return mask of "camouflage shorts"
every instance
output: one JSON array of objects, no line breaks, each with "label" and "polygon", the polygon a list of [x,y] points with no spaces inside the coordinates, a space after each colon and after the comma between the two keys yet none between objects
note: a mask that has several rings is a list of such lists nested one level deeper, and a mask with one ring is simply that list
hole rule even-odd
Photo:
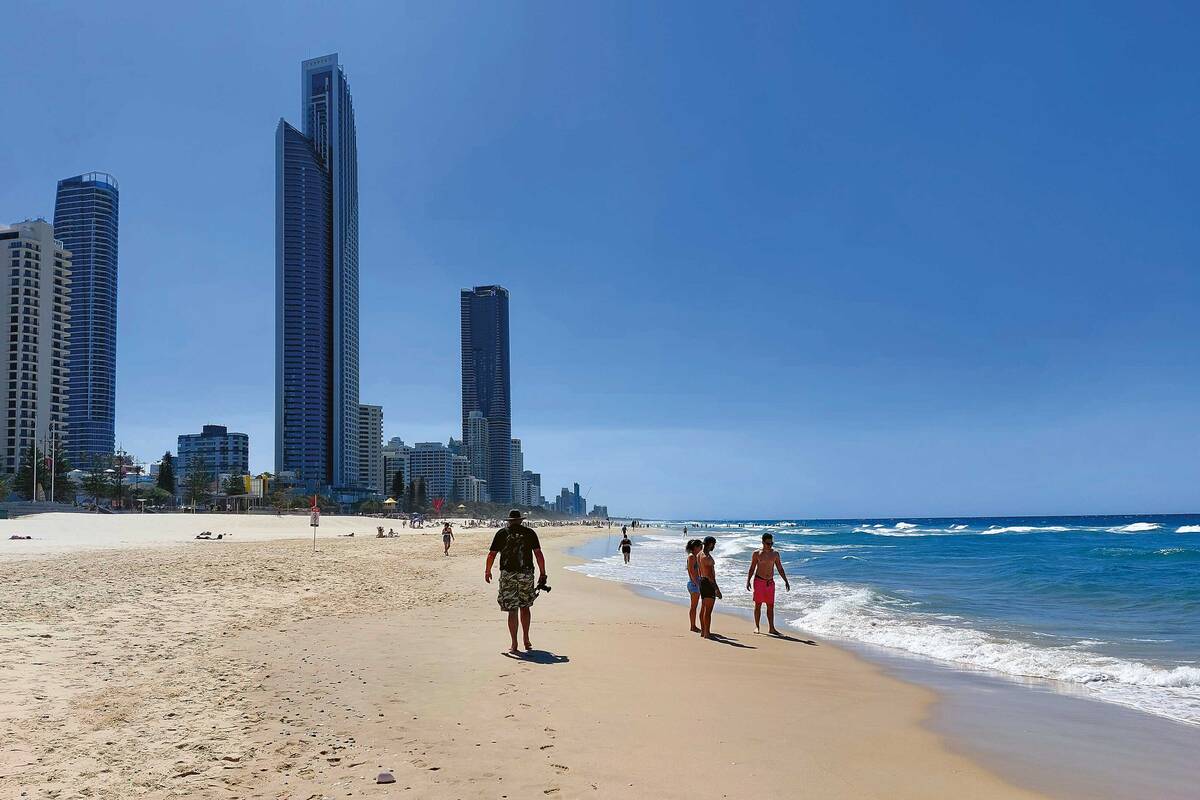
[{"label": "camouflage shorts", "polygon": [[508,611],[531,607],[535,599],[535,586],[533,573],[511,572],[501,571],[499,581],[498,600],[501,610]]}]

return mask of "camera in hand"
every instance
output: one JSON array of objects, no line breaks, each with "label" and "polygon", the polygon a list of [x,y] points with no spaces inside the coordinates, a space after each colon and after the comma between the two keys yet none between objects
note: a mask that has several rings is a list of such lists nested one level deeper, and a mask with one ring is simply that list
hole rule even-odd
[{"label": "camera in hand", "polygon": [[549,592],[553,590],[547,583],[547,577],[543,575],[540,577],[536,587],[536,591],[542,591]]}]

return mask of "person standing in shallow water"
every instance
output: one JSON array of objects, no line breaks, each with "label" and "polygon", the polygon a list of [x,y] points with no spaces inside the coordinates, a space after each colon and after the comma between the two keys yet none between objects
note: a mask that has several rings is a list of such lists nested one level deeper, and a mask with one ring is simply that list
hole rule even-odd
[{"label": "person standing in shallow water", "polygon": [[619,544],[619,548],[623,556],[624,563],[628,565],[630,562],[631,547],[632,543],[628,535],[623,535],[623,537]]},{"label": "person standing in shallow water", "polygon": [[686,568],[688,579],[686,587],[690,597],[689,618],[691,632],[701,632],[701,628],[697,626],[697,610],[700,602],[699,585],[700,581],[699,564],[699,553],[702,547],[702,542],[698,539],[693,539],[688,541],[686,548],[687,555]]},{"label": "person standing in shallow water", "polygon": [[711,638],[711,619],[716,600],[724,598],[716,581],[715,566],[715,560],[712,555],[716,542],[715,537],[709,536],[703,540],[703,549],[698,561],[700,574],[699,591],[701,601],[700,620],[702,638]]},{"label": "person standing in shallow water", "polygon": [[508,615],[508,627],[511,639],[510,654],[519,654],[517,635],[519,623],[524,635],[524,646],[526,651],[533,650],[530,638],[531,608],[536,596],[533,568],[535,560],[539,571],[539,581],[544,581],[546,577],[545,561],[536,532],[522,523],[523,519],[520,510],[514,509],[509,513],[506,527],[497,531],[489,549],[485,569],[485,582],[490,584],[492,579],[492,568],[499,555],[500,578],[498,592],[498,604]]},{"label": "person standing in shallow water", "polygon": [[777,568],[785,583],[785,589],[790,592],[790,584],[784,571],[779,552],[773,549],[773,535],[765,532],[762,536],[762,548],[753,554],[747,578],[747,590],[751,590],[753,580],[753,589],[755,632],[760,634],[761,610],[764,603],[767,607],[767,614],[770,634],[779,635],[774,623],[774,610],[775,594],[774,571]]}]

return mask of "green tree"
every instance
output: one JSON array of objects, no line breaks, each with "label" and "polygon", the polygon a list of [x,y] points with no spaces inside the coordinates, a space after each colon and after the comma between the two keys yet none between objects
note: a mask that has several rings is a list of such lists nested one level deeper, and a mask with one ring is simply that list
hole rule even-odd
[{"label": "green tree", "polygon": [[[36,492],[41,484],[42,472],[44,468],[44,455],[33,443],[23,454],[21,462],[13,480],[15,492],[26,499],[36,499]],[[33,464],[37,462],[37,480],[35,481]]]},{"label": "green tree", "polygon": [[159,473],[156,482],[156,486],[174,496],[176,489],[176,480],[173,454],[168,451],[163,456],[160,465]]},{"label": "green tree", "polygon": [[93,455],[89,461],[82,487],[86,495],[91,497],[94,503],[98,504],[100,499],[108,497],[112,488],[106,471],[111,463],[110,460],[100,455]]},{"label": "green tree", "polygon": [[170,502],[173,498],[173,494],[155,485],[147,488],[143,488],[139,490],[138,494],[146,500],[147,505],[153,506],[164,505]]},{"label": "green tree", "polygon": [[108,476],[110,485],[110,496],[114,499],[116,507],[122,507],[124,498],[128,490],[125,484],[126,475],[140,473],[141,469],[136,465],[134,457],[122,448],[118,448],[111,458],[111,467],[105,470],[105,474]]},{"label": "green tree", "polygon": [[64,447],[61,441],[56,441],[53,453],[54,489],[54,500],[58,502],[70,502],[74,500],[77,489],[77,485],[67,476],[74,468],[67,459]]},{"label": "green tree", "polygon": [[416,480],[408,482],[404,492],[401,505],[403,513],[413,513],[415,504],[415,498]]},{"label": "green tree", "polygon": [[399,465],[392,480],[391,489],[391,497],[399,503],[402,503],[406,488],[403,466]]},{"label": "green tree", "polygon": [[193,505],[202,502],[211,495],[211,488],[214,478],[205,461],[198,455],[193,455],[187,465],[186,474],[183,481],[185,503]]},{"label": "green tree", "polygon": [[245,494],[245,488],[243,476],[237,475],[229,475],[224,486],[224,491],[227,496],[239,496]]},{"label": "green tree", "polygon": [[423,513],[427,506],[428,502],[426,480],[422,477],[415,480],[416,486],[414,493],[414,502],[415,510]]}]

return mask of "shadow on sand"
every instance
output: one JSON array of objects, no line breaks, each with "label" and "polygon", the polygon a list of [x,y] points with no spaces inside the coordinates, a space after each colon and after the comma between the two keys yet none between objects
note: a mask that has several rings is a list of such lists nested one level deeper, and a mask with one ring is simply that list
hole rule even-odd
[{"label": "shadow on sand", "polygon": [[540,664],[560,664],[569,662],[569,657],[552,653],[548,651],[534,649],[520,654],[515,654],[508,652],[502,653],[506,657],[518,661]]},{"label": "shadow on sand", "polygon": [[818,646],[818,644],[815,640],[807,639],[802,639],[785,634],[765,634],[769,638],[798,643],[811,646]]},{"label": "shadow on sand", "polygon": [[756,649],[754,646],[741,643],[737,640],[717,633],[710,633],[709,640],[715,642],[745,649]]}]

